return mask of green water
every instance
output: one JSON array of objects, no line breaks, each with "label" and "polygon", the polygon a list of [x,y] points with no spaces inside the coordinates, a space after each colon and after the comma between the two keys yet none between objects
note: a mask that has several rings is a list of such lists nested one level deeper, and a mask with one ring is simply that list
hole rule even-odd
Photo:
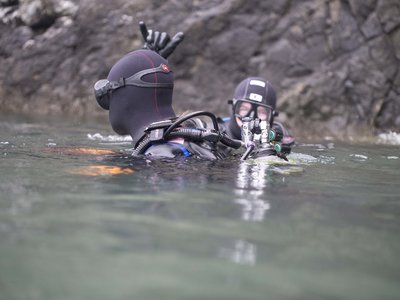
[{"label": "green water", "polygon": [[[108,126],[91,123],[25,121],[11,118],[0,120],[0,299],[75,300],[91,299],[321,299],[400,299],[400,158],[399,146],[355,145],[323,140],[305,144],[300,141],[291,157],[292,165],[275,165],[262,161],[241,163],[235,159],[215,162],[191,159],[173,161],[133,159],[128,155],[129,141],[108,141],[105,137],[111,132]],[[75,150],[82,148],[113,150],[115,154],[90,154]],[[104,137],[99,139],[89,139],[88,135],[100,132]]]}]

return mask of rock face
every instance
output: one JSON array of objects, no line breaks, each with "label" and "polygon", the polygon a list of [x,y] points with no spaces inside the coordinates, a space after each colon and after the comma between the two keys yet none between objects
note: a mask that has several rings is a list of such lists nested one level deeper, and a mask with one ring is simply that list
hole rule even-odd
[{"label": "rock face", "polygon": [[400,2],[396,0],[265,0],[261,1],[243,0],[178,1],[144,0],[0,0],[0,110],[36,114],[107,115],[96,105],[92,89],[94,81],[105,77],[112,66],[122,55],[143,46],[137,23],[143,19],[149,27],[168,32],[172,35],[179,30],[185,32],[186,38],[170,58],[176,77],[174,107],[177,112],[203,109],[226,115],[229,111],[226,100],[232,96],[235,85],[247,76],[263,76],[276,87],[281,120],[298,133],[316,133],[337,136],[375,130],[400,129]]}]

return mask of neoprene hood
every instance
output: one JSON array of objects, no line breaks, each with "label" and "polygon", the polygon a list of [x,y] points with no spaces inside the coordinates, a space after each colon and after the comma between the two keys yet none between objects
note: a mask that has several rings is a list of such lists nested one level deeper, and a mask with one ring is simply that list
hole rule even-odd
[{"label": "neoprene hood", "polygon": [[108,90],[109,101],[108,105],[109,111],[109,119],[112,127],[115,132],[122,135],[128,134],[132,136],[134,146],[144,134],[144,129],[149,125],[154,122],[168,119],[176,116],[172,106],[173,82],[174,82],[173,73],[169,68],[168,61],[155,52],[150,50],[138,50],[129,53],[120,59],[111,69],[107,78],[110,83]]}]

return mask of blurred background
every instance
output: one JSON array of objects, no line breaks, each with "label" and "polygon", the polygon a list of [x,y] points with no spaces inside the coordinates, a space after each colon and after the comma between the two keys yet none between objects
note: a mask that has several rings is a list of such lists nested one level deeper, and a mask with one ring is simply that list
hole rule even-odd
[{"label": "blurred background", "polygon": [[142,47],[143,43],[138,24],[142,19],[152,29],[166,31],[172,36],[180,30],[186,34],[185,40],[169,59],[175,73],[174,108],[177,114],[188,110],[208,110],[223,116],[229,113],[227,100],[231,98],[235,85],[248,76],[262,76],[272,82],[278,92],[278,107],[281,113],[279,118],[297,135],[328,135],[340,137],[374,134],[391,130],[398,131],[400,127],[400,2],[396,0],[266,0],[260,1],[250,0],[179,1],[171,0],[0,0],[0,112],[34,115],[97,117],[107,123],[107,113],[97,106],[92,89],[94,82],[107,76],[109,69],[121,57],[128,52]]}]

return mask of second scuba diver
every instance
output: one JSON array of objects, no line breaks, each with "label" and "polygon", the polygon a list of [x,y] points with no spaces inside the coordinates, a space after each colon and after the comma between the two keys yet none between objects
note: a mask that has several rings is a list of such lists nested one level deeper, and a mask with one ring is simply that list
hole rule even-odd
[{"label": "second scuba diver", "polygon": [[[229,136],[235,139],[243,139],[243,121],[247,119],[249,121],[258,120],[258,122],[266,122],[270,130],[269,140],[279,144],[279,150],[268,148],[268,152],[277,152],[272,153],[284,158],[291,152],[291,148],[295,143],[294,139],[289,133],[287,129],[280,123],[274,121],[274,117],[280,114],[276,110],[276,93],[270,82],[260,77],[248,77],[240,82],[236,87],[234,92],[233,99],[228,101],[232,108],[232,113],[230,117],[220,119],[221,126]],[[252,128],[253,134],[258,128]],[[253,121],[252,125],[254,127]]]},{"label": "second scuba diver", "polygon": [[[268,133],[273,120],[275,105],[275,93],[269,83],[260,79],[253,78],[239,84],[235,92],[235,98],[232,103],[234,110],[233,116],[229,122],[219,122],[215,115],[209,112],[197,112],[177,117],[172,108],[172,96],[174,80],[172,71],[166,59],[183,39],[183,33],[176,34],[172,39],[165,33],[147,31],[145,24],[140,23],[141,31],[146,43],[143,49],[130,52],[120,59],[111,69],[107,78],[97,81],[94,87],[97,102],[104,109],[109,110],[109,119],[112,127],[115,132],[122,135],[131,134],[134,148],[133,155],[147,155],[163,157],[193,156],[211,159],[218,159],[225,158],[233,147],[237,149],[244,145],[240,138],[240,123],[248,116],[255,120],[264,121],[269,120],[268,127]],[[201,116],[211,118],[212,127],[208,128],[200,120],[195,118]],[[271,132],[275,133],[274,138],[268,138],[268,142],[274,140],[281,140],[283,133],[272,128]],[[267,155],[277,155],[282,157],[291,151],[288,146],[289,151],[276,151]],[[251,92],[253,87],[260,91]],[[258,81],[258,85],[251,84]],[[249,112],[245,112],[247,106]],[[257,152],[252,151],[255,156]]]}]

